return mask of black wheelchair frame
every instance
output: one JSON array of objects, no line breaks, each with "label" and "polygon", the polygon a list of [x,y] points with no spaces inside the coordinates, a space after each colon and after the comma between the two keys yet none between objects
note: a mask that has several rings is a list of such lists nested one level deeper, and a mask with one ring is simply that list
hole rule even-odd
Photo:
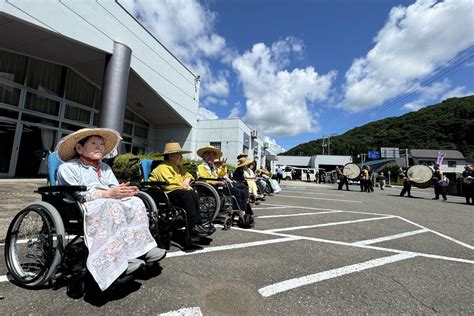
[{"label": "black wheelchair frame", "polygon": [[[36,288],[47,284],[52,285],[53,281],[66,280],[83,275],[87,272],[85,264],[88,252],[83,240],[84,228],[83,216],[84,210],[81,203],[74,199],[73,194],[77,192],[86,191],[86,186],[47,186],[38,188],[35,192],[41,194],[42,200],[28,205],[15,216],[8,229],[5,244],[5,262],[9,273],[15,283],[26,288]],[[153,199],[145,192],[139,192],[137,195],[145,204],[150,223],[150,231],[154,237],[158,236],[157,227],[158,211]]]},{"label": "black wheelchair frame", "polygon": [[[154,201],[157,208],[158,236],[156,238],[160,248],[169,249],[171,245],[171,241],[175,232],[182,230],[186,234],[185,245],[192,244],[192,239],[187,228],[188,218],[186,210],[170,203],[167,193],[161,188],[167,184],[166,182],[154,181],[155,182],[144,181],[144,172],[142,169],[140,158],[133,158],[128,161],[132,167],[135,163],[140,163],[140,178],[136,179],[132,179],[132,182],[139,187],[141,191],[146,192]],[[206,183],[199,181],[193,181],[191,185],[194,191],[198,194],[202,221],[202,225],[210,227],[219,211],[220,201],[218,194],[213,187]],[[151,171],[163,161],[159,160],[154,160],[151,165]]]}]

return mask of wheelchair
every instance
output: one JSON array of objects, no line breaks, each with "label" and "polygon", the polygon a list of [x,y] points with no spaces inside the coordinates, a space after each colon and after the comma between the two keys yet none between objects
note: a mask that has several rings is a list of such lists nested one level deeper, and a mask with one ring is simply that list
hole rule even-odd
[{"label": "wheelchair", "polygon": [[[35,192],[41,194],[41,200],[27,206],[16,215],[10,224],[7,233],[5,243],[5,260],[7,269],[15,284],[28,288],[37,288],[47,284],[52,285],[53,281],[70,280],[79,274],[85,274],[85,263],[88,252],[83,240],[84,230],[84,206],[72,197],[74,193],[88,190],[85,186],[58,186],[56,174],[61,162],[54,151],[48,158],[48,180],[49,186],[39,187]],[[137,196],[144,202],[150,223],[150,231],[155,239],[158,237],[158,210],[152,197],[145,192],[139,192]],[[78,262],[82,262],[82,266],[78,267]]]},{"label": "wheelchair", "polygon": [[[159,181],[149,182],[148,180],[152,170],[158,166],[163,161],[159,160],[133,158],[129,160],[131,164],[139,163],[140,177],[140,182],[137,183],[141,191],[147,193],[154,201],[157,208],[157,214],[159,237],[158,235],[159,246],[166,249],[170,249],[173,234],[183,230],[186,235],[186,243],[189,244],[191,240],[187,227],[187,215],[184,209],[171,204],[167,195],[161,188],[168,183]],[[219,212],[221,203],[219,195],[211,185],[201,181],[192,181],[191,186],[197,194],[199,198],[200,213],[202,222],[201,225],[210,227]]]},{"label": "wheelchair", "polygon": [[[198,180],[203,180],[198,183],[204,183],[214,191],[215,191],[219,198],[215,203],[220,203],[219,211],[216,215],[213,222],[223,225],[223,230],[227,230],[231,228],[234,224],[236,218],[241,219],[242,212],[240,208],[239,204],[236,198],[232,193],[230,187],[232,185],[228,179],[222,178],[207,178],[199,177]],[[210,185],[205,181],[220,181],[225,184],[214,185]]]}]

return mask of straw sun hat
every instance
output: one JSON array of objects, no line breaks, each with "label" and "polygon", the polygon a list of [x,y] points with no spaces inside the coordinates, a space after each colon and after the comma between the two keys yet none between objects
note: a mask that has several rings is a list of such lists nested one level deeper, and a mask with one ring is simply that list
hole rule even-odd
[{"label": "straw sun hat", "polygon": [[165,151],[157,156],[176,153],[185,154],[191,153],[191,151],[183,150],[182,149],[179,143],[166,143],[164,150]]},{"label": "straw sun hat", "polygon": [[244,157],[243,157],[239,159],[237,164],[236,167],[237,168],[249,165],[253,163],[253,160],[248,159]]},{"label": "straw sun hat", "polygon": [[245,158],[249,156],[247,155],[249,154],[241,153],[237,156],[237,159],[239,159],[243,157]]},{"label": "straw sun hat", "polygon": [[202,158],[203,158],[204,153],[209,152],[213,152],[216,154],[216,158],[219,159],[221,158],[223,154],[222,151],[221,151],[213,146],[206,146],[208,147],[204,147],[197,150],[197,155]]},{"label": "straw sun hat", "polygon": [[120,135],[116,130],[105,128],[85,128],[77,131],[62,138],[56,147],[56,150],[58,153],[59,158],[63,161],[67,161],[72,159],[76,157],[77,153],[75,149],[75,145],[81,140],[89,136],[99,136],[103,138],[105,146],[103,156],[105,156],[114,150],[119,143],[122,139]]}]

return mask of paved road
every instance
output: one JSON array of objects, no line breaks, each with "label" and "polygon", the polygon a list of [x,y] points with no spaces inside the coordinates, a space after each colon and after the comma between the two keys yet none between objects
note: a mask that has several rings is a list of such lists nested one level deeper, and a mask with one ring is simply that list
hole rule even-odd
[{"label": "paved road", "polygon": [[[431,190],[416,190],[412,193],[418,198],[400,198],[398,188],[368,194],[355,191],[337,191],[334,186],[286,182],[288,184],[280,194],[269,198],[256,209],[257,223],[255,230],[242,230],[234,227],[229,231],[217,231],[211,244],[198,251],[186,253],[173,246],[168,256],[161,264],[162,269],[99,296],[92,291],[83,298],[76,300],[68,297],[64,287],[35,290],[22,289],[6,281],[0,282],[0,309],[2,314],[159,314],[179,310],[195,315],[298,315],[365,313],[417,313],[430,314],[439,313],[474,314],[474,229],[474,206],[463,205],[460,197],[449,197],[449,202],[433,201]],[[2,259],[0,266],[0,280],[5,279],[5,267]]]}]

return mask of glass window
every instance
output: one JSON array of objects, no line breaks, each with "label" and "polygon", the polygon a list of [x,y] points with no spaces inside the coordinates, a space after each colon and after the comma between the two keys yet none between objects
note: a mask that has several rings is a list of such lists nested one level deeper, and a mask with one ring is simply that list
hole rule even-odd
[{"label": "glass window", "polygon": [[250,144],[251,138],[250,140],[250,135],[249,135],[245,133],[244,134],[243,141],[244,153],[246,149],[250,148]]},{"label": "glass window", "polygon": [[98,126],[99,113],[98,115],[98,113],[94,113],[93,120],[93,126]]},{"label": "glass window", "polygon": [[144,125],[148,127],[150,125],[147,122],[136,115],[134,117],[134,122],[138,123],[139,124]]},{"label": "glass window", "polygon": [[61,122],[61,128],[73,131],[76,131],[85,127],[81,126],[80,126],[68,123],[63,122],[62,124]]},{"label": "glass window", "polygon": [[27,78],[27,86],[40,91],[57,96],[62,96],[63,92],[63,74],[65,71],[64,67],[43,61],[30,58],[30,64],[28,69]]},{"label": "glass window", "polygon": [[0,103],[3,103],[11,105],[18,106],[19,99],[20,95],[20,89],[18,89],[11,87],[7,85],[0,84]]},{"label": "glass window", "polygon": [[94,109],[100,109],[101,94],[101,90],[97,88],[95,88],[94,97]]},{"label": "glass window", "polygon": [[126,153],[130,153],[131,151],[131,144],[127,143],[124,143],[125,147],[125,151]]},{"label": "glass window", "polygon": [[39,117],[35,115],[31,115],[23,113],[21,117],[21,120],[33,123],[38,123],[50,126],[58,127],[60,122],[52,120]]},{"label": "glass window", "polygon": [[448,167],[450,167],[455,168],[457,164],[456,165],[456,161],[448,161]]},{"label": "glass window", "polygon": [[60,102],[56,101],[37,95],[31,93],[27,93],[27,96],[25,104],[25,108],[28,109],[39,112],[56,116],[58,116],[59,112]]},{"label": "glass window", "polygon": [[132,149],[132,154],[137,155],[143,154],[145,153],[145,149],[142,147],[133,146]]},{"label": "glass window", "polygon": [[0,51],[0,78],[4,79],[21,84],[25,83],[24,82],[25,74],[27,62],[27,57],[5,51]]},{"label": "glass window", "polygon": [[123,133],[125,134],[132,135],[133,127],[133,125],[129,123],[124,122],[123,127]]},{"label": "glass window", "polygon": [[221,142],[210,142],[210,146],[212,146],[220,150],[221,150]]},{"label": "glass window", "polygon": [[91,112],[80,108],[69,105],[66,105],[65,114],[64,112],[64,117],[68,119],[81,122],[89,125]]},{"label": "glass window", "polygon": [[133,112],[129,111],[131,110],[126,109],[125,111],[124,118],[125,119],[132,121],[134,120],[134,116]]},{"label": "glass window", "polygon": [[135,126],[134,132],[134,136],[140,137],[143,138],[147,138],[148,136],[148,130],[145,128],[137,126]]},{"label": "glass window", "polygon": [[19,114],[17,111],[10,110],[8,109],[4,109],[0,107],[0,117],[6,117],[10,118],[17,119]]},{"label": "glass window", "polygon": [[70,68],[68,71],[66,86],[66,91],[65,95],[66,99],[73,101],[80,104],[88,106],[92,108],[94,103],[94,86],[85,79],[72,70]]}]

